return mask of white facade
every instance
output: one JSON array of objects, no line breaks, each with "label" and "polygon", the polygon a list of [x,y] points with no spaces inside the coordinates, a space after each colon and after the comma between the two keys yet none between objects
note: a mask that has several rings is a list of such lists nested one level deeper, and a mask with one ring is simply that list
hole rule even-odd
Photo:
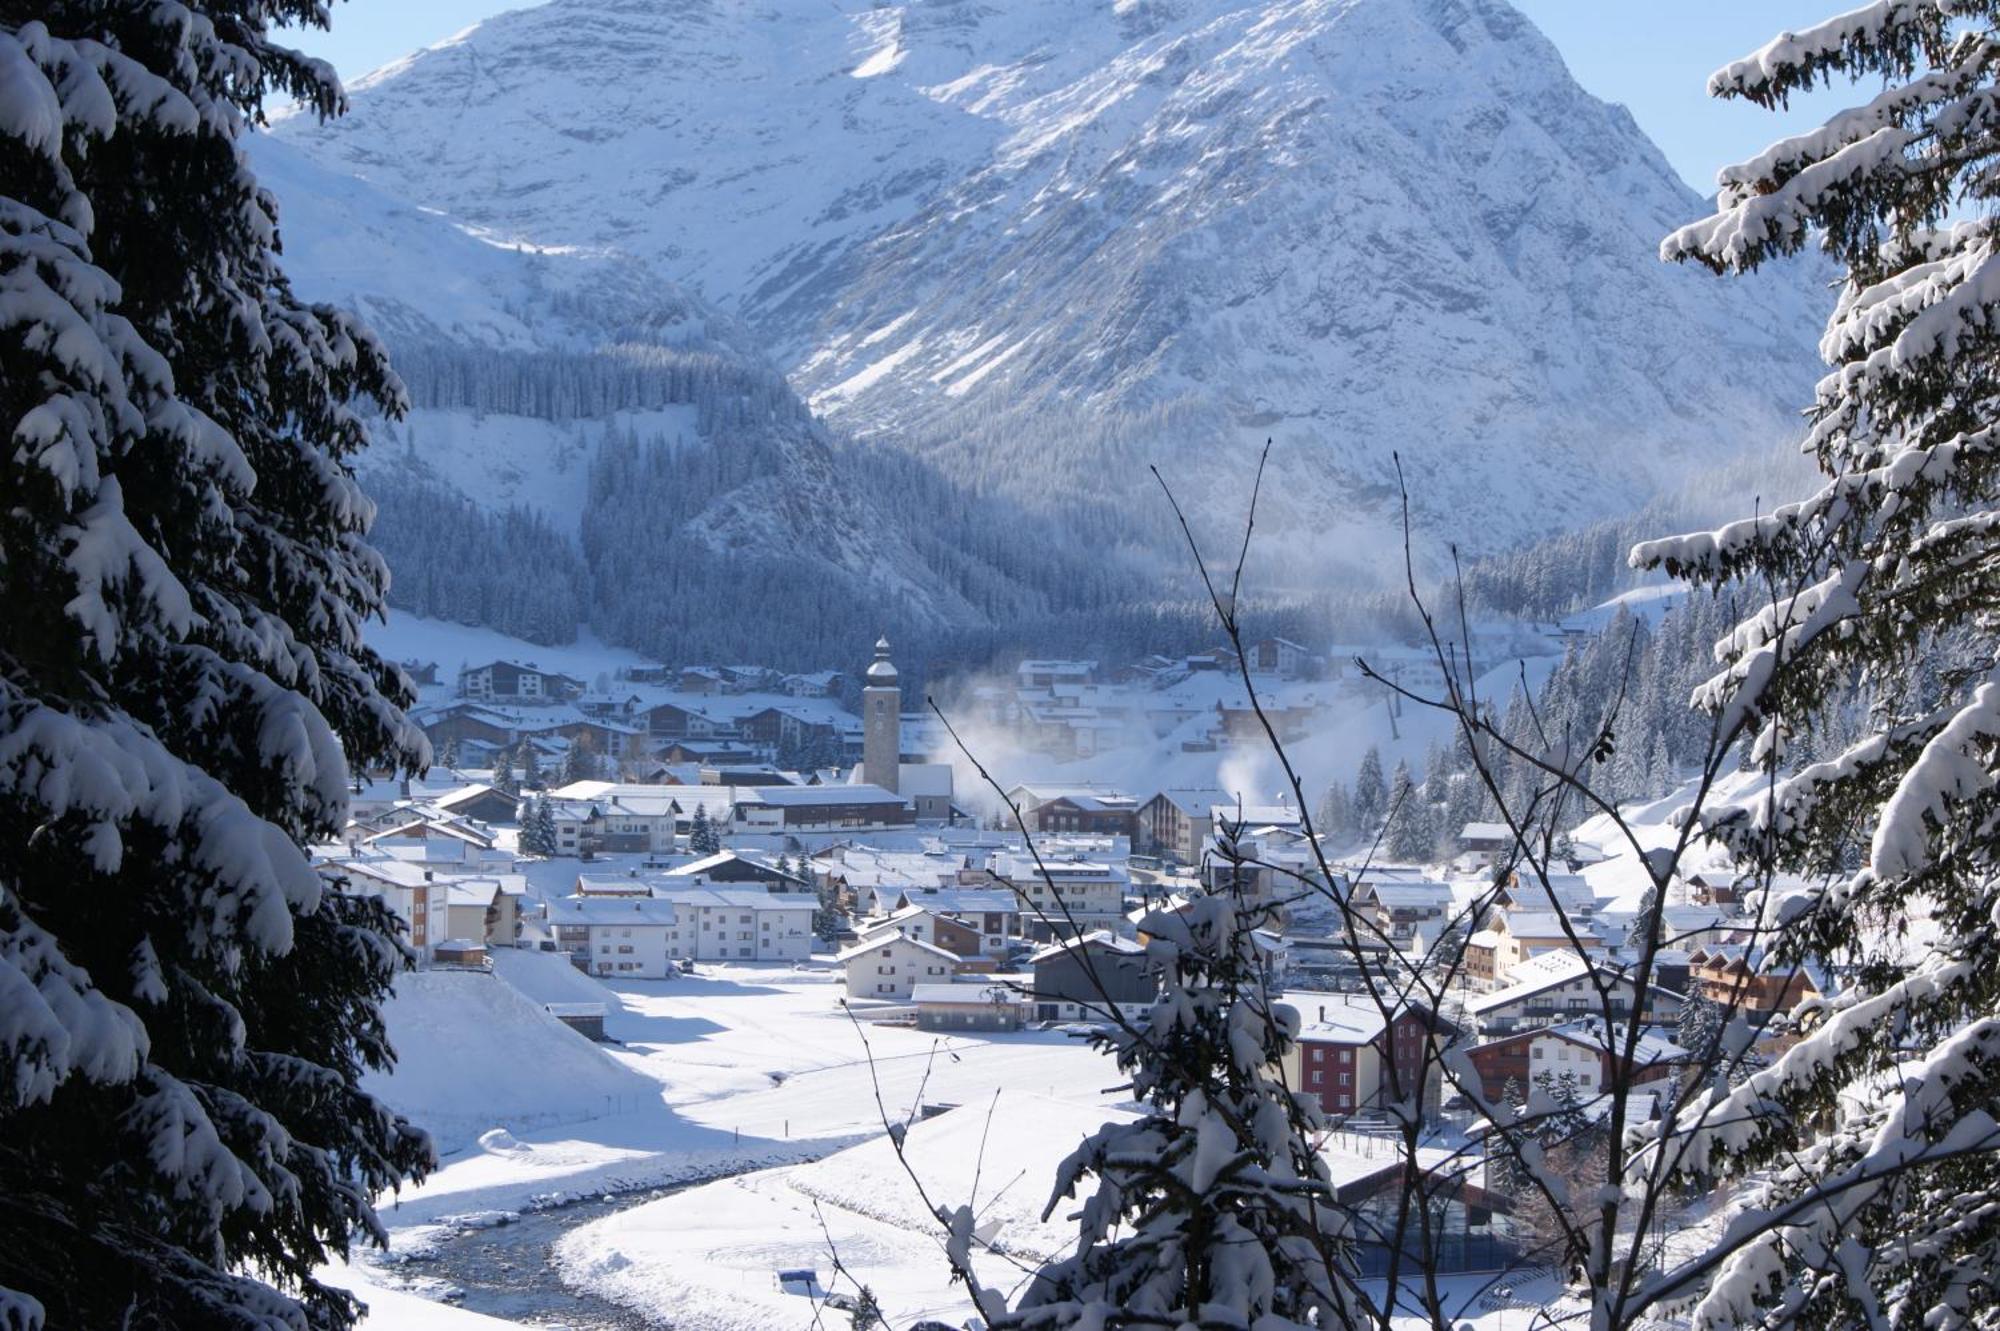
[{"label": "white facade", "polygon": [[819,902],[814,895],[799,893],[772,893],[753,888],[692,887],[655,888],[656,899],[672,902],[681,923],[674,943],[683,950],[674,954],[698,961],[800,961],[810,958],[813,940],[812,919]]},{"label": "white facade", "polygon": [[590,974],[616,978],[663,978],[673,971],[679,955],[680,920],[673,903],[646,898],[591,898],[571,897],[548,902],[548,921],[565,951],[583,960]]},{"label": "white facade", "polygon": [[855,945],[837,958],[845,967],[848,998],[899,1002],[910,999],[917,984],[933,984],[951,980],[959,959],[948,951],[900,934],[891,934]]}]

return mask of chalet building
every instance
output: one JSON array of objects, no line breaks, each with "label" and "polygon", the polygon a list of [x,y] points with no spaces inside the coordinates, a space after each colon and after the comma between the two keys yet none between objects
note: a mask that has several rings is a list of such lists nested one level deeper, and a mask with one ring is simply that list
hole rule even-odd
[{"label": "chalet building", "polygon": [[495,703],[462,701],[435,708],[414,709],[410,716],[422,727],[436,750],[450,744],[486,753],[512,747],[524,740],[546,742],[554,751],[581,742],[597,753],[616,758],[633,751],[640,732],[636,726],[614,719],[586,714],[573,704],[553,700],[543,707],[505,707]]},{"label": "chalet building", "polygon": [[897,792],[910,802],[917,823],[950,823],[959,816],[955,803],[954,769],[947,763],[915,763],[906,761],[899,764]]},{"label": "chalet building", "polygon": [[852,741],[853,719],[843,714],[835,715],[832,708],[808,709],[805,703],[795,705],[765,707],[743,716],[735,727],[751,742],[771,750],[830,743],[839,752],[846,752]]},{"label": "chalet building", "polygon": [[1687,879],[1689,899],[1693,905],[1713,907],[1737,907],[1743,904],[1746,893],[1746,885],[1740,875],[1733,871],[1726,870],[1706,870],[1690,875]]},{"label": "chalet building", "polygon": [[1751,969],[1744,949],[1739,946],[1710,946],[1691,949],[1688,956],[1689,986],[1696,993],[1725,1008],[1732,1006],[1754,1025],[1807,999],[1827,996],[1830,989],[1816,968],[1798,968],[1764,972]]},{"label": "chalet building", "polygon": [[348,838],[365,844],[386,841],[449,841],[484,850],[496,848],[498,835],[487,825],[425,805],[411,804],[389,809],[351,825],[346,832]]},{"label": "chalet building", "polygon": [[1291,640],[1279,637],[1268,637],[1249,644],[1245,656],[1246,663],[1253,674],[1281,677],[1291,679],[1303,678],[1310,673],[1314,660],[1313,653],[1307,648]]},{"label": "chalet building", "polygon": [[1212,810],[1216,805],[1228,803],[1226,793],[1212,788],[1182,788],[1159,791],[1139,807],[1135,815],[1132,845],[1136,852],[1172,859],[1186,865],[1198,864],[1213,827]]},{"label": "chalet building", "polygon": [[697,800],[690,795],[685,805],[672,787],[624,786],[606,782],[578,782],[549,793],[549,806],[558,855],[575,856],[622,853],[660,853],[673,851],[682,819],[691,817]]},{"label": "chalet building", "polygon": [[1272,699],[1260,699],[1258,706],[1254,707],[1246,696],[1231,700],[1219,700],[1215,705],[1216,732],[1231,742],[1267,742],[1266,723],[1283,743],[1305,739],[1322,710],[1317,702],[1302,700],[1288,704]]},{"label": "chalet building", "polygon": [[1066,858],[1046,855],[1038,862],[1033,855],[1005,851],[994,856],[991,872],[995,881],[1014,890],[1022,904],[1023,928],[1029,938],[1042,942],[1102,930],[1118,931],[1124,926],[1127,873],[1122,867],[1078,855]]},{"label": "chalet building", "polygon": [[1138,801],[1129,794],[1062,794],[1038,805],[1032,816],[1032,824],[1038,832],[1136,837]]},{"label": "chalet building", "polygon": [[755,750],[734,741],[683,739],[669,742],[657,749],[655,755],[662,765],[690,765],[698,768],[720,768],[733,765],[758,763],[759,759]]},{"label": "chalet building", "polygon": [[1158,994],[1158,978],[1141,943],[1101,930],[1046,947],[1032,956],[1029,963],[1033,974],[1032,995],[1035,1020],[1108,1020],[1115,1012],[1133,1020],[1145,1014]]},{"label": "chalet building", "polygon": [[980,983],[919,983],[913,987],[911,999],[917,1009],[917,1028],[932,1031],[1015,1031],[1029,1022],[1033,999],[1025,992],[1031,981],[1015,979]]},{"label": "chalet building", "polygon": [[[1636,1000],[1636,987],[1630,977],[1570,951],[1552,952],[1522,963],[1508,975],[1505,987],[1466,1002],[1466,1012],[1477,1021],[1482,1036],[1489,1039],[1530,1029],[1549,1027],[1584,1018],[1606,1016],[1600,987],[1609,991],[1609,1016],[1615,1021],[1629,1018]],[[1641,1020],[1650,1025],[1677,1026],[1683,995],[1654,984],[1648,988]]]},{"label": "chalet building", "polygon": [[519,874],[503,877],[454,877],[444,885],[447,908],[446,928],[450,938],[478,940],[486,947],[517,947],[522,931],[522,904],[526,891],[525,881]]},{"label": "chalet building", "polygon": [[806,698],[838,698],[845,685],[846,677],[839,671],[827,670],[817,672],[785,675],[780,682],[781,690],[791,696]]},{"label": "chalet building", "polygon": [[462,670],[458,679],[458,692],[461,697],[474,700],[517,703],[536,703],[565,701],[579,696],[584,690],[583,681],[528,665],[505,661],[496,661]]},{"label": "chalet building", "polygon": [[429,803],[449,813],[478,821],[508,823],[515,821],[520,799],[484,783],[463,786],[434,798]]},{"label": "chalet building", "polygon": [[1499,977],[1507,967],[1502,958],[1509,943],[1501,929],[1487,928],[1475,931],[1469,935],[1461,952],[1457,979],[1461,985],[1475,993],[1489,992],[1498,986]]},{"label": "chalet building", "polygon": [[1495,912],[1489,927],[1504,934],[1510,940],[1510,955],[1500,973],[1504,977],[1521,963],[1549,953],[1582,950],[1587,954],[1600,954],[1609,950],[1589,917],[1570,917],[1566,929],[1564,917],[1552,911],[1529,911]]},{"label": "chalet building", "polygon": [[1437,1054],[1458,1033],[1454,1026],[1419,1005],[1389,1003],[1395,1019],[1390,1020],[1382,1005],[1369,994],[1289,992],[1282,999],[1300,1014],[1300,1034],[1282,1064],[1287,1084],[1315,1098],[1326,1113],[1338,1117],[1381,1111],[1401,1087],[1406,1094],[1423,1077],[1424,1116],[1435,1117],[1442,1097],[1442,1076]]},{"label": "chalet building", "polygon": [[1546,1075],[1553,1079],[1569,1071],[1585,1103],[1617,1085],[1635,1086],[1667,1080],[1692,1060],[1688,1052],[1675,1044],[1667,1033],[1650,1027],[1640,1034],[1629,1061],[1625,1057],[1626,1032],[1623,1027],[1614,1028],[1607,1042],[1601,1020],[1588,1018],[1551,1027],[1529,1029],[1475,1046],[1468,1054],[1479,1077],[1482,1096],[1496,1104],[1505,1097],[1510,1080],[1524,1096]]},{"label": "chalet building", "polygon": [[634,718],[654,744],[657,750],[671,748],[670,741],[687,740],[740,739],[740,733],[731,721],[711,714],[708,709],[687,703],[671,701],[659,701],[640,707]]},{"label": "chalet building", "polygon": [[1372,919],[1381,933],[1403,951],[1435,940],[1444,930],[1456,907],[1450,885],[1425,879],[1369,877],[1353,888],[1349,900],[1352,911]]},{"label": "chalet building", "polygon": [[1525,873],[1519,870],[1510,874],[1493,899],[1498,908],[1513,911],[1545,912],[1559,910],[1574,918],[1591,916],[1598,910],[1595,892],[1584,878],[1574,873],[1537,874],[1531,868]]},{"label": "chalet building", "polygon": [[995,964],[984,949],[984,938],[977,925],[934,913],[919,905],[909,905],[901,908],[887,916],[861,925],[857,945],[873,942],[890,935],[899,935],[930,944],[950,952],[957,958],[959,971],[991,971]]},{"label": "chalet building", "polygon": [[995,960],[1004,959],[1021,936],[1021,905],[1014,892],[1006,889],[954,887],[908,887],[897,890],[892,905],[893,910],[919,907],[940,917],[956,921],[978,933],[980,954]]},{"label": "chalet building", "polygon": [[910,999],[917,984],[948,983],[956,971],[959,959],[947,949],[893,932],[859,942],[837,955],[836,960],[845,970],[847,996],[852,1000],[904,1001]]},{"label": "chalet building", "polygon": [[1026,690],[1043,690],[1059,685],[1081,685],[1096,682],[1099,663],[1093,660],[1023,660],[1016,670],[1017,687]]},{"label": "chalet building", "polygon": [[1064,784],[1035,782],[1015,785],[1006,792],[1006,799],[1017,808],[1030,825],[1034,825],[1034,816],[1042,804],[1067,797],[1084,796],[1098,796],[1115,797],[1125,793],[1110,785],[1101,783],[1074,783]]},{"label": "chalet building", "polygon": [[742,850],[725,850],[666,871],[663,877],[668,880],[695,880],[705,883],[732,886],[757,886],[772,892],[806,892],[814,889],[809,873],[780,870],[773,858],[761,852]]},{"label": "chalet building", "polygon": [[1513,850],[1517,839],[1513,831],[1505,823],[1487,822],[1469,822],[1464,825],[1457,838],[1460,853],[1474,865],[1485,867],[1497,864]]},{"label": "chalet building", "polygon": [[515,744],[519,732],[514,717],[479,703],[459,702],[436,708],[422,707],[411,709],[410,716],[424,731],[435,750],[443,750],[447,745],[472,746],[492,751]]}]

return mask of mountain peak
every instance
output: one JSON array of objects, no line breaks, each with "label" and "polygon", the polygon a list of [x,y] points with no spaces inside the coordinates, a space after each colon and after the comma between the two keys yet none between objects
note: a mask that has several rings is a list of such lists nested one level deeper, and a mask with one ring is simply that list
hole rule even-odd
[{"label": "mountain peak", "polygon": [[[1036,505],[1082,503],[1152,461],[1194,494],[1230,494],[1265,438],[1277,440],[1273,527],[1292,533],[1301,577],[1319,577],[1375,542],[1324,540],[1329,523],[1364,536],[1394,528],[1392,450],[1416,481],[1420,515],[1475,549],[1626,509],[1681,472],[1775,444],[1813,380],[1811,286],[1784,272],[1726,287],[1656,262],[1657,237],[1700,205],[1627,115],[1578,88],[1552,44],[1502,0],[1039,0],[765,5],[709,0],[560,0],[503,16],[359,83],[345,121],[280,130],[305,153],[504,239],[625,254],[740,319],[820,413],[878,444],[915,451],[960,479]],[[1115,536],[1138,539],[1145,520],[1111,517]]]}]

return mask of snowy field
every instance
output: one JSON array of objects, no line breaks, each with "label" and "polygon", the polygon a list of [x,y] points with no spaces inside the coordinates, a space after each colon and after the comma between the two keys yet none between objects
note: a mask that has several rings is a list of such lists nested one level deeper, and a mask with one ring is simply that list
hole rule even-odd
[{"label": "snowy field", "polygon": [[[912,1308],[947,1307],[949,1294],[920,1200],[889,1154],[882,1122],[918,1119],[922,1106],[961,1105],[911,1129],[913,1158],[940,1201],[975,1201],[1001,1247],[1033,1255],[1058,1244],[1066,1227],[1037,1221],[1055,1163],[1079,1138],[1118,1111],[1116,1068],[1082,1042],[1051,1032],[942,1037],[908,1028],[856,1025],[839,1005],[838,973],[823,969],[715,967],[671,980],[600,983],[551,953],[498,950],[494,975],[431,971],[406,977],[389,1009],[390,1033],[403,1057],[397,1072],[372,1089],[434,1131],[445,1157],[437,1173],[384,1208],[396,1253],[420,1252],[472,1216],[773,1166],[791,1166],[698,1187],[583,1228],[563,1247],[564,1276],[653,1314],[670,1312],[679,1328],[809,1325],[810,1303],[770,1289],[773,1261],[816,1267],[831,1279],[821,1216],[880,1296]],[[553,1021],[541,1004],[604,1003],[609,1044],[595,1045]],[[335,1273],[343,1282],[401,1283],[391,1267]],[[399,1297],[376,1324],[402,1331],[412,1305]],[[762,1321],[729,1320],[754,1305]],[[751,1286],[777,1303],[745,1302]]]}]

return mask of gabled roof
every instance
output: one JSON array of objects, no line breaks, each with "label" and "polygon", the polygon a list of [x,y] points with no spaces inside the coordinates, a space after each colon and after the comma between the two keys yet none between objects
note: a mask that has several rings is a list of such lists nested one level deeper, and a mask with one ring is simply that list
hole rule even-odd
[{"label": "gabled roof", "polygon": [[[1592,1051],[1610,1053],[1615,1057],[1623,1057],[1627,1033],[1622,1027],[1614,1028],[1607,1039],[1601,1018],[1588,1017],[1534,1032],[1535,1038],[1558,1038]],[[1641,1031],[1634,1046],[1632,1066],[1638,1068],[1658,1063],[1676,1063],[1692,1060],[1692,1053],[1674,1042],[1662,1029],[1649,1027]]]},{"label": "gabled roof", "polygon": [[918,906],[942,915],[998,913],[1003,914],[1019,913],[1022,908],[1018,895],[1012,889],[941,887],[937,888],[905,887],[899,891],[897,899],[911,906]]},{"label": "gabled roof", "polygon": [[1504,988],[1468,1001],[1466,1007],[1469,1012],[1479,1014],[1506,1006],[1583,977],[1592,971],[1591,962],[1569,950],[1554,950],[1524,962],[1509,972],[1510,983]]},{"label": "gabled roof", "polygon": [[871,939],[865,939],[838,954],[834,960],[842,964],[883,948],[898,945],[908,946],[950,961],[955,964],[962,960],[958,955],[947,950],[900,933],[891,935],[879,934]]},{"label": "gabled roof", "polygon": [[795,872],[781,874],[774,862],[767,854],[745,849],[727,849],[667,870],[665,875],[671,878],[696,877],[711,873],[726,864],[739,862],[799,882],[805,882],[804,876]]},{"label": "gabled roof", "polygon": [[1185,815],[1192,817],[1209,817],[1214,807],[1229,802],[1227,792],[1214,788],[1196,788],[1161,789],[1147,803],[1157,800],[1164,800]]},{"label": "gabled roof", "polygon": [[1147,950],[1145,945],[1107,930],[1095,930],[1078,937],[1050,944],[1034,952],[1029,959],[1029,965],[1038,965],[1045,961],[1067,953],[1096,947],[1123,955],[1144,955]]}]

